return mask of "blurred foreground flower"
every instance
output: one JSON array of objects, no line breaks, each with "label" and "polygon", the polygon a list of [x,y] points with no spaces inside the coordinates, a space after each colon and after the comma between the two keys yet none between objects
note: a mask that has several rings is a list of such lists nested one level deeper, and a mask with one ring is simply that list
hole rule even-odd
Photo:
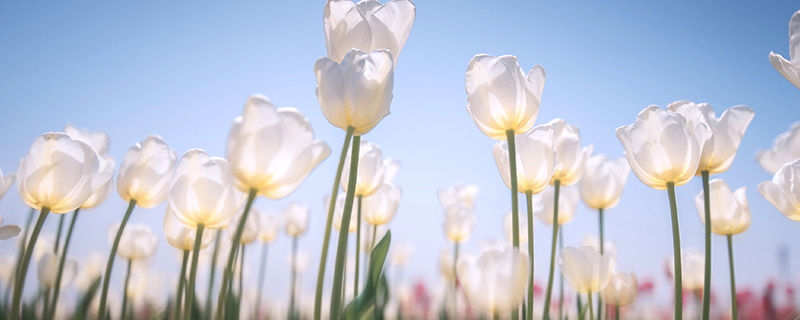
[{"label": "blurred foreground flower", "polygon": [[515,248],[507,247],[503,248],[488,248],[475,257],[471,256],[466,256],[460,259],[457,266],[458,277],[461,281],[466,295],[471,305],[484,312],[495,315],[514,310],[521,304],[527,288],[529,273],[529,260],[526,254],[519,251]]},{"label": "blurred foreground flower", "polygon": [[632,273],[616,273],[612,275],[606,287],[601,294],[606,304],[615,306],[617,307],[616,311],[619,312],[618,307],[632,304],[636,299],[638,291],[638,282],[635,274],[631,272]]},{"label": "blurred foreground flower", "polygon": [[[55,286],[58,270],[60,260],[57,254],[46,253],[38,262],[38,269],[37,275],[40,283],[47,288],[51,288]],[[78,264],[75,260],[67,258],[66,261],[61,278],[61,286],[66,286],[75,276],[78,268]]]}]

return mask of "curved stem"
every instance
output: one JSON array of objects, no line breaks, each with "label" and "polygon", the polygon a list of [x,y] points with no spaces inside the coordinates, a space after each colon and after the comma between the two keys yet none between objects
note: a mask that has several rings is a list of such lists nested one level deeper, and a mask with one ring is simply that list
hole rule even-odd
[{"label": "curved stem", "polygon": [[729,258],[731,285],[731,320],[738,320],[738,311],[737,300],[735,279],[734,264],[733,250],[732,245],[732,235],[727,235],[727,239]]},{"label": "curved stem", "polygon": [[51,319],[54,317],[59,296],[60,292],[62,276],[68,249],[71,239],[72,234],[77,218],[79,214],[80,208],[75,210],[68,228],[67,233],[61,255],[60,254],[59,261],[58,270],[56,276],[56,281],[54,285],[53,296],[52,304],[48,314],[47,314],[46,318]]},{"label": "curved stem", "polygon": [[[201,248],[202,240],[202,236],[205,226],[203,223],[197,225],[193,250],[192,261],[190,271],[189,280],[187,283],[187,298],[185,302],[187,311],[183,312],[186,320],[192,319],[193,308],[194,304],[194,293],[197,270],[197,266]],[[246,218],[243,214],[243,220]]]},{"label": "curved stem", "polygon": [[314,310],[314,320],[320,320],[321,316],[322,294],[324,277],[331,233],[333,213],[338,194],[340,182],[347,153],[352,135],[354,131],[354,127],[348,127],[341,153],[337,169],[331,194],[331,198],[329,203],[325,230],[321,255],[316,286]]},{"label": "curved stem", "polygon": [[290,296],[289,315],[289,319],[297,319],[296,314],[295,307],[296,291],[295,293],[296,285],[296,279],[297,273],[296,271],[297,265],[298,237],[296,236],[292,238],[292,246],[291,259],[292,259],[291,268]]},{"label": "curved stem", "polygon": [[593,305],[592,299],[593,295],[592,291],[587,293],[588,301],[588,306],[589,310],[588,313],[590,317],[590,320],[594,320]]},{"label": "curved stem", "polygon": [[709,171],[706,170],[701,172],[702,178],[705,209],[704,211],[705,231],[705,259],[704,282],[702,298],[702,319],[709,319],[710,311],[711,264],[712,265],[711,257],[712,247],[711,238],[712,222],[710,212],[710,199],[709,176]]},{"label": "curved stem", "polygon": [[229,254],[225,269],[222,276],[222,283],[220,288],[220,292],[218,296],[216,320],[223,320],[224,303],[228,290],[229,281],[231,281],[231,271],[233,268],[234,260],[234,256],[236,253],[236,248],[239,244],[244,227],[249,213],[253,203],[257,195],[258,190],[254,189],[250,189],[245,207],[236,229],[232,243],[232,247]]},{"label": "curved stem", "polygon": [[559,221],[558,214],[559,197],[560,187],[560,180],[555,180],[553,185],[554,187],[554,194],[553,231],[551,251],[549,275],[544,307],[544,318],[546,319],[550,317],[550,306],[553,283],[555,264],[556,246],[558,238]]},{"label": "curved stem", "polygon": [[457,307],[458,293],[458,279],[456,271],[456,267],[459,255],[459,243],[455,241],[454,245],[454,249],[453,272],[453,314],[452,319],[458,319],[458,311]]},{"label": "curved stem", "polygon": [[[604,211],[603,207],[598,209],[599,219],[599,237],[600,235],[599,241],[600,255],[604,254]],[[602,319],[603,310],[605,309],[602,301],[602,297],[599,293],[597,298],[598,302],[597,319],[600,320]]]},{"label": "curved stem", "polygon": [[267,243],[262,243],[262,250],[260,260],[259,268],[258,289],[256,301],[255,306],[254,314],[256,319],[260,319],[260,309],[259,307],[261,303],[261,298],[263,290],[263,286],[265,275],[269,244]]},{"label": "curved stem", "polygon": [[354,283],[354,297],[358,296],[359,288],[359,271],[361,251],[361,232],[362,220],[361,211],[362,201],[363,195],[357,195],[357,217],[356,242],[355,270]]},{"label": "curved stem", "polygon": [[175,303],[174,314],[173,319],[180,319],[183,302],[183,296],[184,286],[186,282],[185,276],[190,252],[189,250],[183,250],[182,263],[179,275],[178,276],[178,284],[177,289],[175,295]]},{"label": "curved stem", "polygon": [[[341,302],[342,280],[345,262],[345,258],[347,247],[347,238],[348,232],[340,232],[338,237],[337,250],[335,261],[333,287],[330,308],[330,319],[338,319],[341,309]],[[360,145],[361,137],[356,135],[353,139],[348,185],[343,212],[341,226],[349,226],[352,210],[357,176]],[[359,254],[359,248],[356,248],[356,254]]]},{"label": "curved stem", "polygon": [[[516,154],[515,131],[512,129],[506,131],[509,154],[511,189],[512,215],[512,245],[516,250],[519,246],[519,220],[518,197],[517,170],[516,169]],[[518,319],[518,310],[511,310],[511,319],[514,320]]]},{"label": "curved stem", "polygon": [[680,236],[675,189],[675,186],[673,182],[668,182],[667,187],[670,205],[673,234],[674,262],[674,290],[675,294],[674,307],[674,319],[682,319],[682,303],[683,299],[682,290],[682,270]]},{"label": "curved stem", "polygon": [[110,281],[111,272],[116,254],[123,231],[136,204],[136,199],[131,199],[128,207],[116,234],[109,256],[103,278],[103,285],[98,312],[98,319],[104,320],[106,316],[106,308],[107,298]]},{"label": "curved stem", "polygon": [[15,320],[20,318],[21,298],[28,267],[36,242],[44,222],[50,210],[47,206],[42,208],[29,240],[22,260],[18,270],[17,279],[15,282],[13,299],[12,300],[12,311],[10,319]]},{"label": "curved stem", "polygon": [[239,279],[237,296],[239,301],[239,306],[241,310],[241,302],[243,298],[243,279],[245,260],[245,244],[241,244],[240,248],[241,252],[239,259]]},{"label": "curved stem", "polygon": [[527,236],[528,251],[529,255],[530,272],[527,295],[527,301],[526,320],[531,320],[533,315],[534,277],[534,241],[533,237],[534,233],[533,218],[533,204],[532,191],[526,191],[527,211],[527,225],[528,229]]},{"label": "curved stem", "polygon": [[222,232],[217,232],[213,251],[210,266],[210,272],[206,299],[205,312],[203,318],[206,319],[210,319],[211,317],[212,302],[214,283],[216,266],[219,247],[221,240]]},{"label": "curved stem", "polygon": [[[563,310],[564,306],[564,280],[563,276],[559,276],[559,319],[565,319]],[[558,244],[559,251],[563,249],[563,228],[560,228],[558,237],[559,241],[559,246]],[[578,310],[580,313],[580,306]],[[560,270],[558,274],[561,274]]]},{"label": "curved stem", "polygon": [[124,280],[124,284],[122,298],[122,305],[120,319],[124,320],[124,319],[128,318],[126,316],[127,312],[128,292],[129,280],[130,280],[132,260],[128,259],[126,275]]}]

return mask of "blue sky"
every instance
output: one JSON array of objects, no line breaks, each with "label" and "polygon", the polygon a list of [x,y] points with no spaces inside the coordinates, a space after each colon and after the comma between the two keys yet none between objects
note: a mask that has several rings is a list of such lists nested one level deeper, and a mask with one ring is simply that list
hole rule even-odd
[{"label": "blue sky", "polygon": [[[767,57],[770,50],[788,56],[788,20],[800,6],[790,1],[709,3],[635,2],[527,2],[419,1],[415,25],[397,64],[392,113],[363,138],[380,144],[385,154],[403,163],[396,183],[403,187],[404,199],[392,226],[395,243],[411,243],[418,249],[406,274],[413,278],[438,279],[437,253],[447,244],[441,232],[442,213],[435,192],[455,182],[476,183],[481,189],[477,206],[478,222],[474,235],[462,252],[475,252],[482,241],[502,238],[502,217],[510,207],[508,191],[497,172],[491,151],[493,142],[476,128],[465,109],[464,73],[471,56],[480,53],[517,55],[524,70],[540,64],[548,71],[538,123],[560,117],[580,127],[585,145],[593,142],[596,152],[620,157],[623,151],[613,129],[632,123],[640,109],[683,99],[710,103],[720,115],[725,108],[744,103],[757,111],[730,171],[719,175],[734,188],[746,186],[753,215],[752,229],[734,238],[739,288],[761,286],[764,280],[777,275],[777,245],[789,244],[794,268],[800,265],[800,247],[795,243],[798,224],[785,218],[757,193],[757,183],[772,178],[755,163],[755,151],[770,146],[774,137],[800,119],[797,108],[800,92],[772,68]],[[304,293],[312,292],[324,224],[322,196],[329,192],[344,134],[324,119],[315,97],[314,61],[326,54],[322,26],[323,1],[150,2],[118,3],[93,1],[69,3],[0,2],[0,107],[4,120],[0,130],[0,169],[12,172],[38,133],[62,130],[66,123],[109,132],[112,142],[110,152],[119,162],[130,145],[155,132],[180,154],[191,148],[202,148],[212,155],[223,156],[228,129],[250,93],[266,94],[277,105],[299,108],[309,119],[317,137],[331,145],[332,153],[289,198],[276,201],[260,198],[257,207],[279,209],[295,200],[312,206],[310,230],[299,245],[311,255],[310,269],[303,279]],[[619,246],[619,268],[663,281],[663,261],[672,254],[671,231],[666,193],[650,189],[631,175],[621,203],[607,214],[607,236]],[[105,228],[122,217],[126,203],[114,193],[105,204],[82,215],[71,252],[80,259],[92,251],[108,251]],[[677,190],[684,247],[702,247],[703,230],[692,200],[702,186],[698,178]],[[277,289],[267,296],[283,299],[288,288],[286,257],[290,241],[283,236],[272,249],[268,281]],[[597,215],[582,205],[573,222],[565,227],[566,244],[579,245],[584,233],[597,233]],[[714,290],[726,293],[728,274],[724,237],[714,236]],[[536,225],[536,278],[544,281],[549,254],[550,226]],[[8,224],[22,221],[27,212],[14,187],[0,202],[0,213]],[[131,221],[147,223],[160,232],[164,206],[136,210]],[[178,269],[172,250],[162,238],[155,263],[174,274]],[[0,255],[13,252],[13,241],[0,242]],[[50,216],[45,229],[54,232],[57,220]],[[255,254],[248,265],[257,266]]]}]

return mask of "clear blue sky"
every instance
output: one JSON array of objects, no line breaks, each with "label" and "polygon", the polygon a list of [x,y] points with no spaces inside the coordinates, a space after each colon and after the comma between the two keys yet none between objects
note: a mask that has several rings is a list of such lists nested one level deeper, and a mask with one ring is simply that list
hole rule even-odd
[{"label": "clear blue sky", "polygon": [[[788,57],[788,20],[800,5],[791,1],[709,3],[632,1],[623,4],[591,1],[543,2],[418,1],[416,22],[397,65],[392,113],[364,138],[381,145],[385,154],[403,162],[397,181],[405,195],[392,227],[395,243],[412,243],[418,248],[407,274],[414,278],[438,279],[437,252],[447,244],[441,233],[442,212],[435,191],[458,181],[480,185],[477,228],[463,252],[474,252],[484,239],[502,239],[502,217],[510,207],[509,194],[498,173],[491,153],[493,142],[479,131],[465,110],[464,71],[473,54],[516,54],[525,70],[539,63],[548,71],[538,123],[561,117],[581,128],[584,144],[594,143],[595,151],[621,157],[623,151],[613,129],[633,122],[637,113],[649,104],[665,105],[680,98],[711,103],[719,113],[732,105],[745,104],[757,111],[730,171],[719,175],[734,188],[746,185],[754,220],[750,230],[735,238],[739,288],[757,285],[776,274],[777,245],[790,244],[793,267],[800,268],[800,247],[796,243],[799,224],[786,219],[757,193],[757,183],[772,178],[754,162],[756,150],[769,147],[775,136],[800,119],[800,92],[773,69],[767,58],[771,49]],[[299,245],[311,255],[310,269],[303,278],[304,293],[312,292],[324,224],[322,195],[329,193],[344,132],[325,121],[315,97],[314,61],[326,54],[322,25],[323,1],[145,2],[128,3],[93,1],[71,3],[0,1],[0,108],[4,120],[0,130],[0,169],[13,171],[35,137],[42,132],[62,130],[66,123],[109,132],[112,142],[110,152],[119,162],[130,145],[155,132],[180,154],[193,147],[223,157],[228,128],[251,93],[264,93],[278,105],[298,108],[310,119],[317,137],[329,143],[333,152],[288,199],[275,201],[259,198],[257,207],[281,209],[291,201],[307,202],[312,208],[310,230]],[[619,247],[619,268],[663,280],[663,263],[672,251],[667,193],[651,190],[631,175],[620,205],[607,213],[607,234]],[[92,251],[107,252],[106,226],[121,219],[126,204],[114,193],[103,206],[83,213],[71,252],[80,259]],[[703,230],[692,200],[702,187],[698,178],[677,190],[684,247],[702,247]],[[285,298],[289,239],[281,236],[271,252],[268,281],[275,290],[268,296]],[[573,222],[565,227],[566,244],[579,245],[583,234],[597,230],[597,215],[582,205]],[[722,294],[729,286],[724,237],[714,236],[714,287]],[[8,223],[20,223],[27,213],[14,186],[0,202],[0,213]],[[545,278],[551,227],[539,224],[536,228],[536,278]],[[149,223],[160,233],[164,206],[152,209],[136,209],[131,221]],[[162,237],[156,263],[172,274],[178,269],[172,250]],[[0,255],[13,252],[14,241],[0,242]],[[58,220],[50,216],[45,229],[53,232]],[[256,255],[248,263],[255,268]]]}]

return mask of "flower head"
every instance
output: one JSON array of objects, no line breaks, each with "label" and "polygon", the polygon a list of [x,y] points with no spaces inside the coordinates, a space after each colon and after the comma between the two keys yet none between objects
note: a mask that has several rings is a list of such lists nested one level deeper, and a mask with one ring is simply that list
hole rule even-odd
[{"label": "flower head", "polygon": [[136,200],[137,205],[144,208],[151,208],[163,203],[166,199],[177,157],[175,152],[169,148],[162,138],[156,135],[150,135],[144,140],[129,148],[124,159],[120,165],[117,177],[117,191],[123,199],[127,201]]},{"label": "flower head", "polygon": [[758,189],[761,195],[766,199],[776,208],[788,218],[795,221],[800,221],[800,188],[796,187],[800,184],[800,158],[792,162],[787,162],[776,172],[771,181],[766,181],[759,184]]},{"label": "flower head", "polygon": [[[714,233],[722,235],[730,235],[742,233],[749,228],[751,221],[751,215],[749,206],[744,187],[737,189],[733,194],[725,181],[720,179],[714,179],[709,182],[710,194],[710,203],[711,229]],[[702,189],[695,198],[695,206],[702,222],[705,224],[705,211],[704,192]]]},{"label": "flower head", "polygon": [[601,254],[592,247],[584,246],[580,248],[570,247],[566,247],[561,250],[558,257],[558,264],[564,278],[572,289],[580,293],[593,293],[604,289],[608,283],[616,264],[616,259],[614,255],[610,253]]},{"label": "flower head", "polygon": [[800,90],[800,11],[794,13],[789,22],[789,27],[790,47],[789,45],[790,60],[785,59],[782,55],[770,52],[769,57],[770,62],[774,68]]},{"label": "flower head", "polygon": [[579,183],[580,194],[583,201],[588,207],[595,209],[609,209],[615,207],[619,201],[631,170],[626,158],[620,158],[614,161],[605,155],[594,155],[586,161],[586,169]]}]

